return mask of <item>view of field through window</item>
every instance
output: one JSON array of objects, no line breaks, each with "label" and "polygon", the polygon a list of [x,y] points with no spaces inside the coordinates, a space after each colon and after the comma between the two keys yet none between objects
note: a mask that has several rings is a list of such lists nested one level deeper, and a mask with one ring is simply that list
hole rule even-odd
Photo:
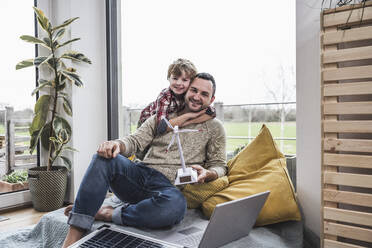
[{"label": "view of field through window", "polygon": [[296,148],[295,41],[295,9],[293,1],[281,2],[270,0],[265,3],[271,8],[265,8],[265,16],[258,10],[264,7],[261,3],[240,0],[228,1],[202,1],[190,0],[187,5],[178,0],[153,1],[149,0],[130,0],[121,2],[122,98],[121,120],[126,119],[120,123],[120,135],[133,132],[136,128],[140,110],[156,99],[161,90],[169,86],[167,79],[168,65],[178,58],[190,59],[199,71],[209,72],[215,77],[217,86],[215,104],[221,104],[221,113],[216,117],[223,121],[227,134],[227,149],[230,153],[250,142],[257,135],[263,123],[268,126],[280,149],[286,154],[296,154]]}]

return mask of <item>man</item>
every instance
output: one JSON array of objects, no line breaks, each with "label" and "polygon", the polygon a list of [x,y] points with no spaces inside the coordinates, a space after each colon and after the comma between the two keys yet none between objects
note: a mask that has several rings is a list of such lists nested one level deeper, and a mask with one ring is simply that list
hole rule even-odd
[{"label": "man", "polygon": [[[169,132],[161,136],[156,135],[156,118],[153,116],[146,120],[135,133],[120,140],[107,141],[100,145],[88,168],[80,186],[74,205],[66,207],[65,214],[69,216],[68,223],[70,227],[63,246],[66,247],[80,239],[86,230],[90,229],[95,219],[107,221],[112,221],[116,224],[150,228],[157,228],[169,226],[179,223],[184,217],[186,210],[186,201],[180,190],[173,185],[177,170],[180,166],[180,159],[177,146],[173,145],[167,152],[166,150],[173,134]],[[182,133],[180,137],[186,164],[193,167],[197,171],[199,183],[211,181],[226,174],[226,157],[225,153],[226,138],[224,129],[221,123],[214,118],[203,123],[191,124],[187,128],[200,129],[202,132],[194,132]],[[195,76],[185,96],[186,109],[172,117],[172,125],[180,125],[193,118],[203,109],[207,108],[214,100],[216,85],[213,77],[207,73],[200,73]],[[115,209],[107,206],[100,209],[109,187],[119,199],[130,204]],[[142,150],[149,145],[151,146],[142,163],[134,163],[126,158],[137,151]]]}]

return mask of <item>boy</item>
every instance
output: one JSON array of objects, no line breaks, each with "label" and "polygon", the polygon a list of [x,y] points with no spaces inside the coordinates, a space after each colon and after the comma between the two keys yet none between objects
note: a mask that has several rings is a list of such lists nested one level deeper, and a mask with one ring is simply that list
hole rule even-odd
[{"label": "boy", "polygon": [[[138,128],[152,115],[156,114],[157,126],[157,134],[163,134],[167,129],[164,123],[159,125],[163,116],[168,119],[168,115],[171,113],[177,112],[183,109],[185,105],[184,96],[190,84],[192,78],[196,75],[197,71],[193,63],[188,60],[179,58],[170,65],[168,69],[167,78],[171,86],[162,90],[155,101],[150,104],[142,110],[138,123]],[[172,124],[181,127],[194,123],[200,123],[213,118],[216,116],[214,108],[208,107],[208,108],[197,113],[190,113],[181,117],[176,120],[169,120]]]}]

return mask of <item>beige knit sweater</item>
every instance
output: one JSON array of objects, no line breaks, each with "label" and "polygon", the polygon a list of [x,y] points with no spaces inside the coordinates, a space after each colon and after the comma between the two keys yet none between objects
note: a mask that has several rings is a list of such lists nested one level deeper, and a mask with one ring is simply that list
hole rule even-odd
[{"label": "beige knit sweater", "polygon": [[[226,158],[226,136],[225,131],[220,121],[216,119],[212,119],[203,123],[189,125],[185,128],[203,130],[199,132],[194,132],[180,133],[180,139],[186,166],[196,165],[200,165],[207,169],[216,171],[219,177],[223,176],[227,173]],[[169,132],[163,135],[159,135],[155,137],[155,116],[152,116],[145,122],[141,126],[135,133],[119,140],[125,145],[125,151],[122,155],[129,157],[139,150],[141,151],[150,144],[151,147],[142,161],[148,166],[157,170],[164,174],[171,182],[174,182],[177,171],[181,166],[180,157],[177,142],[173,143],[167,153],[166,150],[172,138],[173,132]]]}]

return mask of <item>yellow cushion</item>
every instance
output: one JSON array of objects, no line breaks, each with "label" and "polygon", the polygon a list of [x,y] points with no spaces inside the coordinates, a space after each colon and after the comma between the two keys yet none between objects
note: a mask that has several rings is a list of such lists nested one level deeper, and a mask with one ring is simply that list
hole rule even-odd
[{"label": "yellow cushion", "polygon": [[220,203],[237,199],[257,193],[270,190],[269,196],[255,224],[259,226],[292,220],[301,220],[301,216],[297,204],[293,186],[288,174],[286,167],[286,159],[277,147],[271,136],[269,129],[264,125],[256,138],[236,156],[228,162],[229,170],[228,177],[230,184],[227,188],[215,194],[202,204],[203,211],[206,216],[210,217],[216,205]]},{"label": "yellow cushion", "polygon": [[217,192],[218,192],[226,188],[229,184],[229,182],[227,176],[224,176],[210,182],[201,184],[189,184],[184,187],[183,191],[182,191],[187,201],[187,204],[188,208],[198,208],[201,204],[203,202]]}]

